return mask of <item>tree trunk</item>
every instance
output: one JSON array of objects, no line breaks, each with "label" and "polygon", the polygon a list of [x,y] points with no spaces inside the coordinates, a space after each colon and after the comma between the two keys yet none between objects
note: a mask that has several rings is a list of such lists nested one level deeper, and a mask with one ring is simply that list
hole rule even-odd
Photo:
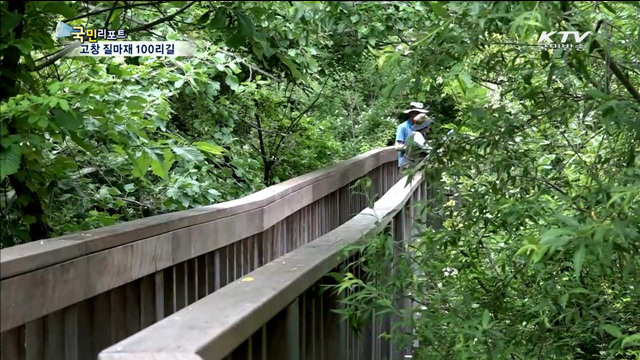
[{"label": "tree trunk", "polygon": [[[18,200],[27,201],[22,207],[23,216],[28,216],[32,217],[36,220],[29,225],[29,236],[32,241],[45,238],[49,235],[49,229],[44,220],[44,211],[38,194],[32,191],[21,178],[14,174],[9,176],[9,181],[15,192]],[[0,102],[3,102],[18,94],[17,82],[21,52],[16,46],[9,46],[3,50],[3,57],[1,66],[0,81]],[[17,14],[22,17],[25,12],[25,2],[21,1],[9,1],[8,6],[8,12]],[[14,39],[21,39],[23,31],[24,24],[21,19],[17,26],[13,29],[14,35]],[[8,133],[3,135],[10,135],[17,134],[16,124],[14,119],[10,119],[7,125]],[[25,174],[24,179],[29,179],[28,168],[23,160],[19,170]]]}]

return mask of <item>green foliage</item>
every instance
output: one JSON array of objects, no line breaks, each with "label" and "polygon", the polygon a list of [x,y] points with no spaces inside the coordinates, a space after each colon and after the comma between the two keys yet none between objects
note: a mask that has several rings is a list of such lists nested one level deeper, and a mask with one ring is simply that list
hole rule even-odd
[{"label": "green foliage", "polygon": [[[261,3],[198,2],[178,13],[186,3],[169,2],[153,5],[142,2],[91,2],[47,2],[3,2],[0,6],[3,18],[0,50],[3,64],[0,99],[0,172],[2,223],[2,246],[10,245],[236,198],[269,185],[325,166],[374,147],[384,145],[393,138],[395,123],[388,121],[396,102],[379,103],[379,74],[370,73],[365,65],[377,61],[371,52],[349,47],[343,64],[332,55],[343,51],[345,35],[354,35],[373,44],[385,35],[380,22],[370,31],[354,18],[360,9],[351,5],[328,3],[279,2]],[[191,58],[57,58],[56,53],[69,43],[69,38],[56,39],[51,32],[58,21],[94,28],[126,29],[129,40],[194,40],[198,50]],[[358,90],[344,88],[344,73]],[[345,93],[361,104],[339,102]],[[151,32],[135,30],[154,21]],[[172,20],[158,18],[175,12]]]},{"label": "green foliage", "polygon": [[[394,86],[411,87],[406,78],[422,78],[424,88],[440,88],[456,109],[448,123],[437,123],[429,140],[436,154],[409,172],[422,172],[439,196],[419,205],[414,212],[445,220],[441,229],[430,225],[413,239],[403,255],[396,255],[383,244],[392,242],[390,236],[378,236],[368,243],[359,262],[351,265],[369,274],[360,280],[347,275],[338,289],[347,291],[343,312],[357,328],[367,317],[393,313],[415,333],[404,333],[399,326],[390,334],[399,345],[420,341],[413,358],[420,359],[636,359],[640,329],[640,261],[640,166],[638,162],[640,101],[629,88],[639,89],[640,75],[634,65],[640,55],[640,47],[625,40],[627,34],[638,34],[638,8],[628,4],[591,5],[562,3],[449,3],[428,3],[431,12],[414,5],[397,16],[416,17],[426,13],[425,26],[405,32],[406,45],[398,51],[413,53],[411,61],[381,50],[379,67],[397,66],[406,70],[388,88],[391,96]],[[568,29],[592,32],[585,51],[555,51],[509,45],[536,43],[539,32]],[[597,50],[596,42],[605,47],[614,63],[627,68],[619,75],[608,69]],[[441,141],[450,128],[456,132],[450,142]],[[399,309],[398,300],[411,302],[407,312]],[[604,23],[598,34],[592,26],[600,19]]]}]

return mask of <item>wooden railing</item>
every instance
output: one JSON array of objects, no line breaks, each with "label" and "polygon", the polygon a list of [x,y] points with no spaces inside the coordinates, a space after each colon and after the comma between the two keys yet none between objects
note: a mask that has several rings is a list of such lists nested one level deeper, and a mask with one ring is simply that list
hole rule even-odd
[{"label": "wooden railing", "polygon": [[204,299],[245,275],[340,226],[367,206],[365,196],[354,194],[353,184],[362,177],[372,178],[371,195],[385,193],[394,183],[397,175],[396,154],[391,148],[374,150],[331,167],[295,178],[237,200],[200,208],[133,221],[117,225],[3,249],[0,253],[1,292],[0,297],[2,359],[94,359],[101,350],[130,336],[165,318],[182,310],[186,311],[200,299]]},{"label": "wooden railing", "polygon": [[[359,256],[358,251],[345,252],[346,245],[365,242],[372,235],[389,230],[394,239],[394,251],[405,251],[406,245],[411,239],[415,218],[423,218],[418,224],[425,225],[424,216],[413,213],[413,205],[427,197],[427,188],[421,176],[416,176],[410,184],[405,176],[374,204],[335,229],[252,272],[190,306],[101,352],[99,360],[167,359],[180,360],[193,359],[274,360],[303,359],[307,360],[382,359],[402,359],[411,352],[410,348],[401,348],[381,339],[380,333],[389,333],[394,319],[388,317],[374,318],[358,336],[349,330],[347,324],[333,311],[341,306],[338,296],[332,291],[322,291],[323,287],[335,283],[329,273],[342,270]],[[397,307],[408,307],[399,295]],[[351,269],[361,276],[361,269]]]}]

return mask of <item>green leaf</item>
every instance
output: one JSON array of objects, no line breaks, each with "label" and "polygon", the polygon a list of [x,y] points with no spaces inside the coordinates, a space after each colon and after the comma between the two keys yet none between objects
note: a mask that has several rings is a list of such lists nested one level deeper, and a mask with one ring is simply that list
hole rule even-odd
[{"label": "green leaf", "polygon": [[605,94],[601,91],[597,89],[590,89],[586,91],[586,94],[594,98],[603,98],[607,96],[606,94]]},{"label": "green leaf", "polygon": [[277,54],[277,57],[290,69],[293,76],[297,78],[301,78],[302,76],[296,65],[293,61],[286,57],[280,54]]},{"label": "green leaf", "polygon": [[623,335],[619,328],[616,326],[611,324],[608,324],[601,326],[601,328],[613,336],[617,338],[622,337]]},{"label": "green leaf", "polygon": [[56,108],[53,111],[55,123],[60,127],[70,130],[77,130],[83,123],[82,119],[77,117],[77,114],[71,114],[61,109]]},{"label": "green leaf", "polygon": [[191,147],[173,147],[172,149],[175,154],[179,156],[188,161],[195,162],[204,160],[204,156],[203,155],[198,149]]},{"label": "green leaf", "polygon": [[2,14],[1,12],[2,21],[0,21],[0,34],[4,36],[6,34],[20,23],[20,17],[14,12],[9,12],[2,8]]},{"label": "green leaf", "polygon": [[220,88],[220,84],[218,82],[214,81],[210,81],[207,85],[206,90],[208,96],[212,97],[216,96],[219,92]]},{"label": "green leaf", "polygon": [[579,249],[575,252],[573,262],[574,260],[574,268],[576,276],[579,276],[584,262],[586,250],[586,248],[584,244],[582,244]]},{"label": "green leaf", "polygon": [[382,92],[381,92],[384,97],[391,98],[404,91],[410,80],[410,78],[409,77],[405,77],[396,83],[392,83],[383,88]]},{"label": "green leaf", "polygon": [[255,34],[255,26],[249,16],[240,11],[235,11],[238,21],[238,32],[249,38],[253,37]]},{"label": "green leaf", "polygon": [[244,44],[246,40],[246,38],[242,33],[238,32],[237,32],[226,41],[226,43],[229,47],[234,48],[238,48]]},{"label": "green leaf", "polygon": [[181,80],[177,80],[174,84],[174,87],[177,88],[181,88],[184,83],[184,79],[179,79]]},{"label": "green leaf", "polygon": [[206,12],[197,20],[197,24],[202,25],[202,24],[206,24],[208,22],[212,11],[210,10]]},{"label": "green leaf", "polygon": [[460,77],[460,78],[464,83],[467,87],[469,87],[473,86],[473,82],[471,78],[471,75],[467,72],[463,72],[459,75]]},{"label": "green leaf", "polygon": [[223,7],[216,10],[215,15],[212,21],[210,22],[209,27],[213,29],[219,29],[223,28],[226,24],[227,14],[227,8]]},{"label": "green leaf", "polygon": [[13,144],[7,149],[0,149],[0,180],[1,180],[8,176],[16,173],[20,167],[22,151],[21,147],[17,144]]},{"label": "green leaf", "polygon": [[43,11],[62,15],[67,18],[71,18],[75,16],[75,12],[74,9],[65,4],[63,1],[51,1],[44,7]]},{"label": "green leaf", "polygon": [[482,319],[482,324],[483,328],[487,329],[491,319],[491,316],[488,310],[485,309]]},{"label": "green leaf", "polygon": [[69,134],[74,143],[86,151],[92,151],[93,149],[87,142],[74,131],[69,131]]},{"label": "green leaf", "polygon": [[131,98],[127,101],[126,106],[128,109],[133,111],[146,109],[145,108],[146,99],[145,101],[142,97],[137,97],[143,100],[145,102],[140,102],[139,100]]},{"label": "green leaf", "polygon": [[69,109],[69,105],[66,99],[60,99],[59,102],[60,107],[65,111],[68,111]]},{"label": "green leaf", "polygon": [[31,40],[25,39],[19,39],[21,40],[16,40],[12,41],[10,45],[16,46],[16,47],[20,49],[21,53],[27,55],[31,52],[33,48]]},{"label": "green leaf", "polygon": [[559,246],[557,245],[562,245],[567,242],[567,237],[571,236],[576,234],[574,232],[568,229],[562,228],[555,228],[546,231],[542,234],[541,239],[541,243],[545,244]]},{"label": "green leaf", "polygon": [[206,142],[195,142],[194,145],[201,151],[216,155],[218,155],[222,154],[223,150],[224,149],[220,146]]},{"label": "green leaf", "polygon": [[532,244],[528,244],[523,246],[516,252],[516,256],[524,254],[527,255],[532,251],[534,252],[538,249],[536,245]]},{"label": "green leaf", "polygon": [[640,345],[640,333],[636,333],[636,334],[629,336],[628,336],[623,339],[621,347],[624,348],[627,346],[629,346]]},{"label": "green leaf", "polygon": [[237,77],[234,75],[228,74],[225,79],[225,83],[233,90],[237,90],[238,86],[239,86]]},{"label": "green leaf", "polygon": [[447,9],[438,3],[434,2],[429,2],[429,4],[434,13],[439,17],[447,18],[450,17],[449,13],[448,13]]},{"label": "green leaf", "polygon": [[151,168],[153,173],[158,176],[165,180],[169,180],[169,171],[171,167],[174,162],[174,156],[170,149],[165,149],[163,153],[158,153],[154,151],[148,152],[151,156]]},{"label": "green leaf", "polygon": [[220,170],[223,176],[227,178],[232,176],[233,174],[233,170],[229,168],[224,168]]},{"label": "green leaf", "polygon": [[133,169],[132,173],[135,177],[143,179],[145,175],[149,168],[151,162],[149,156],[143,153],[138,156],[128,154],[128,156],[133,165]]}]

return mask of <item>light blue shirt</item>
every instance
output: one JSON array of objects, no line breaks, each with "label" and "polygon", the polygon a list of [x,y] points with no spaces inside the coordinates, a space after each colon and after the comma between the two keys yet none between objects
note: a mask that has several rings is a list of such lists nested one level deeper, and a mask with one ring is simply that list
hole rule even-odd
[{"label": "light blue shirt", "polygon": [[[397,127],[396,138],[396,142],[400,142],[404,144],[409,137],[412,132],[412,123],[408,120],[401,124]],[[399,150],[398,155],[398,166],[400,167],[404,159],[405,152]]]}]

